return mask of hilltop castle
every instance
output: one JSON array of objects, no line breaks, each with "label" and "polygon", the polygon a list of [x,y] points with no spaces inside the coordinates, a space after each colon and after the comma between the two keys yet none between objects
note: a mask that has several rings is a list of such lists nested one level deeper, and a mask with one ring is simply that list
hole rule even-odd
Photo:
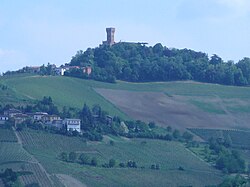
[{"label": "hilltop castle", "polygon": [[108,45],[113,46],[111,45],[115,44],[114,38],[115,28],[109,27],[111,28],[106,28],[107,36],[107,40],[103,42],[104,45]]}]

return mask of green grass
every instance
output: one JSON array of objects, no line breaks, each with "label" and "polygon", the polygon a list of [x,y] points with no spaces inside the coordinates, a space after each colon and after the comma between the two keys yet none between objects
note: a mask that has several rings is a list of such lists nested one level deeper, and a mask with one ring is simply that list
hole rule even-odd
[{"label": "green grass", "polygon": [[[204,162],[200,160],[190,152],[180,143],[155,140],[135,139],[128,139],[112,136],[106,136],[102,142],[84,142],[81,138],[73,137],[69,137],[31,130],[20,132],[26,149],[36,157],[44,166],[49,173],[56,173],[69,174],[90,186],[153,186],[161,186],[164,184],[169,184],[170,186],[189,185],[199,186],[202,184],[218,184],[221,180],[221,174],[216,170],[209,166]],[[139,167],[145,167],[145,169],[122,169],[117,166],[115,168],[109,169],[98,167],[83,166],[77,163],[67,163],[59,160],[58,155],[63,151],[69,152],[71,151],[75,151],[79,154],[84,153],[92,157],[97,157],[100,165],[108,162],[108,160],[112,158],[116,160],[117,164],[131,160],[136,161]],[[160,164],[161,169],[158,171],[149,169],[151,164]],[[179,166],[183,167],[186,171],[178,171]],[[110,139],[114,141],[114,146],[109,144]],[[141,142],[146,140],[146,144]],[[178,177],[178,181],[174,180]],[[131,176],[137,176],[134,178]]]},{"label": "green grass", "polygon": [[95,104],[99,104],[101,106],[107,111],[114,115],[118,115],[126,119],[129,118],[113,105],[107,101],[101,96],[94,91],[90,83],[86,84],[85,85],[86,81],[80,79],[65,77],[53,76],[55,77],[42,77],[38,76],[38,77],[32,76],[34,77],[23,77],[8,79],[4,80],[5,84],[9,85],[14,92],[18,92],[21,96],[32,99],[41,99],[45,96],[51,96],[56,105],[62,108],[64,106],[82,108],[85,103],[91,106]]}]

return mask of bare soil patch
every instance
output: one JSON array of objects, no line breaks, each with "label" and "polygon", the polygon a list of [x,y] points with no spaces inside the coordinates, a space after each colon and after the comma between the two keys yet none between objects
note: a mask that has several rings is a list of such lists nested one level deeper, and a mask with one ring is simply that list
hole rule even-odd
[{"label": "bare soil patch", "polygon": [[56,175],[60,181],[61,182],[66,186],[64,187],[85,187],[87,186],[76,179],[68,175],[62,174],[58,174]]},{"label": "bare soil patch", "polygon": [[[226,110],[226,114],[213,114],[203,111],[199,108],[187,102],[191,99],[196,98],[194,97],[180,96],[174,95],[170,97],[160,92],[138,92],[122,90],[100,89],[95,89],[97,92],[108,100],[129,116],[135,119],[141,120],[147,122],[153,121],[164,127],[169,125],[173,127],[181,129],[192,128],[250,128],[250,115],[246,113],[247,114],[237,113],[229,113]],[[219,103],[219,99],[215,95],[215,98],[203,98],[207,101],[215,102]]]}]

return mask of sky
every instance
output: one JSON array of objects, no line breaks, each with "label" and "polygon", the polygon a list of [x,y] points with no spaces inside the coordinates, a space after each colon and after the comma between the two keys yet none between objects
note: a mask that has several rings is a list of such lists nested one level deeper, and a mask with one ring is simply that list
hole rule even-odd
[{"label": "sky", "polygon": [[26,66],[36,66],[49,63],[59,65],[69,62],[79,49],[84,51],[89,47],[93,48],[99,46],[106,38],[106,27],[116,27],[115,38],[116,41],[143,42],[147,42],[152,46],[159,43],[170,48],[186,48],[204,52],[210,56],[216,54],[226,61],[231,60],[237,62],[245,57],[250,57],[250,0],[42,0],[0,0],[0,72],[4,72],[8,70],[16,70]]}]

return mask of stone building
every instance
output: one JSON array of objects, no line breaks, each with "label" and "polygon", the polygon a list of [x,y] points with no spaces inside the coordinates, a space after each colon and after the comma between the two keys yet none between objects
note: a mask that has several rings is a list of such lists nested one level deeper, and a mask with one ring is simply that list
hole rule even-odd
[{"label": "stone building", "polygon": [[113,46],[111,45],[115,44],[114,36],[115,30],[115,28],[111,28],[113,27],[109,28],[106,28],[107,36],[107,41],[106,41],[102,43],[108,45]]}]

